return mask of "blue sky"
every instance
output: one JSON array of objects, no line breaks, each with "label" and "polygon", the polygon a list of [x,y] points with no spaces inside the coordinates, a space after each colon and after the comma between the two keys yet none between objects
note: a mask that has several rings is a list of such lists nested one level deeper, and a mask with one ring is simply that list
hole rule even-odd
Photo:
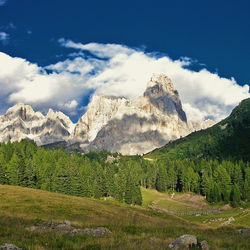
[{"label": "blue sky", "polygon": [[[0,84],[2,89],[7,84],[12,84],[12,88],[8,87],[4,94],[0,94],[2,111],[14,103],[21,101],[29,103],[45,112],[49,106],[62,110],[76,120],[85,111],[90,95],[97,91],[102,92],[107,92],[118,95],[124,95],[129,98],[134,98],[142,92],[146,83],[139,84],[139,81],[146,81],[152,72],[148,69],[144,76],[139,76],[133,72],[128,73],[128,79],[123,82],[117,72],[122,69],[126,73],[133,70],[126,66],[128,62],[133,63],[139,67],[152,68],[157,64],[155,71],[170,74],[175,81],[174,84],[180,93],[187,112],[192,116],[210,117],[215,113],[213,119],[218,120],[225,116],[242,98],[249,96],[246,84],[250,84],[250,2],[246,0],[231,0],[211,1],[191,0],[119,1],[45,0],[41,1],[27,0],[0,0],[0,50],[3,54],[0,67],[4,67],[6,59],[14,67],[17,63],[15,59],[19,58],[19,67],[27,67],[24,74],[17,79],[10,75],[14,72],[12,68],[7,76],[0,75]],[[134,78],[138,88],[133,92],[124,90]],[[66,94],[61,93],[58,88],[64,89],[71,84],[73,90]],[[31,98],[26,95],[43,92],[43,98]],[[115,67],[113,61],[117,61],[117,56],[122,55],[127,56],[119,60],[120,67]],[[187,90],[191,85],[195,89],[199,89],[195,96]],[[191,72],[199,72],[205,68],[207,73],[201,73],[191,77]],[[59,81],[66,83],[55,88],[50,86]],[[158,62],[162,58],[167,58],[171,62]],[[54,91],[60,93],[61,97],[50,94]],[[224,93],[223,101],[215,101]],[[27,85],[37,83],[37,85],[27,89]],[[200,85],[194,86],[196,81],[205,82]],[[183,57],[182,64],[178,66],[178,60]],[[83,45],[92,44],[92,46],[79,47],[79,44]],[[112,71],[112,77],[106,75]],[[202,110],[201,114],[197,115],[198,110]],[[175,66],[180,68],[168,70]],[[139,68],[140,74],[145,73]],[[216,92],[211,96],[210,91]],[[184,67],[190,71],[183,71]],[[183,86],[188,82],[189,86]]]}]

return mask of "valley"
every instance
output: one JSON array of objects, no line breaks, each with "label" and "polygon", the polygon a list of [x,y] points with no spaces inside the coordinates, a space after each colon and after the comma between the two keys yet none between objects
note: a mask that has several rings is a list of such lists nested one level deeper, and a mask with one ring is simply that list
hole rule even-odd
[{"label": "valley", "polygon": [[0,242],[15,244],[23,249],[159,249],[173,248],[180,241],[190,240],[199,249],[216,249],[247,249],[249,242],[250,215],[249,211],[250,189],[250,153],[249,149],[250,99],[243,100],[228,117],[211,127],[192,132],[193,127],[188,123],[178,95],[169,78],[162,75],[152,77],[143,96],[132,102],[122,98],[95,96],[90,104],[89,109],[75,126],[63,113],[50,110],[46,116],[33,110],[30,106],[19,104],[11,108],[1,117],[0,136],[4,142],[0,143],[0,185],[0,212],[4,230],[0,231]]},{"label": "valley", "polygon": [[183,249],[212,250],[250,250],[250,44],[250,1],[117,1],[29,1],[0,0],[0,250],[179,250]]}]

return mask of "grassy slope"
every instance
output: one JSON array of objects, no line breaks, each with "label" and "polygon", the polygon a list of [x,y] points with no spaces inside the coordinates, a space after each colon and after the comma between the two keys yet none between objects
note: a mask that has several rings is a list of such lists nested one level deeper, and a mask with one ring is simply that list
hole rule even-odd
[{"label": "grassy slope", "polygon": [[[175,214],[185,214],[180,217],[191,222],[198,223],[198,225],[207,226],[207,227],[216,228],[220,227],[223,222],[227,221],[229,217],[234,217],[235,221],[232,222],[232,225],[236,226],[245,227],[250,227],[250,208],[232,208],[228,206],[220,205],[212,205],[207,202],[202,196],[191,193],[184,193],[178,194],[177,192],[172,199],[170,194],[157,192],[156,190],[153,190],[142,188],[143,206],[151,205],[155,201],[160,201],[153,205],[157,208],[167,210]],[[194,214],[201,214],[201,216],[188,216],[184,213],[189,213],[194,211]],[[213,213],[209,215],[206,215],[202,212],[207,212],[211,212],[215,211],[219,211],[219,213]]]},{"label": "grassy slope", "polygon": [[163,158],[165,157],[173,159],[194,158],[207,159],[205,158],[229,159],[238,160],[242,159],[250,162],[250,149],[249,145],[250,137],[250,97],[239,104],[232,112],[230,116],[217,124],[210,128],[193,133],[184,138],[180,139],[152,152],[146,155],[149,158]]},{"label": "grassy slope", "polygon": [[[200,238],[205,239],[210,243],[213,249],[229,248],[234,249],[247,249],[250,241],[234,233],[235,228],[232,226],[224,228],[214,229],[204,225],[200,225],[174,216],[156,212],[142,207],[133,207],[121,204],[114,201],[103,201],[91,199],[68,196],[44,191],[18,187],[0,185],[0,218],[1,222],[0,233],[0,244],[5,243],[13,243],[24,249],[103,249],[111,248],[116,249],[164,249],[174,238],[187,233],[196,235]],[[24,228],[35,223],[52,220],[60,222],[69,219],[74,226],[83,228],[90,227],[105,226],[113,232],[111,236],[107,236],[102,238],[94,238],[91,236],[81,236],[73,237],[54,234],[29,232]],[[143,193],[148,197],[146,201],[145,206],[155,199],[158,194],[147,194]]]}]

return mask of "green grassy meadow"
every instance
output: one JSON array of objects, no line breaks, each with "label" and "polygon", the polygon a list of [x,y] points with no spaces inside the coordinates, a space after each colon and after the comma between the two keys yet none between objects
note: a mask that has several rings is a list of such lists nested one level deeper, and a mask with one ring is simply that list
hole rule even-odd
[{"label": "green grassy meadow", "polygon": [[[12,243],[24,249],[167,249],[168,244],[177,237],[184,234],[194,234],[200,239],[204,239],[208,241],[212,249],[247,249],[250,244],[250,240],[234,232],[236,228],[249,227],[249,211],[246,209],[232,209],[225,211],[221,214],[205,216],[184,216],[180,217],[148,208],[156,200],[162,198],[169,197],[169,194],[160,193],[154,190],[150,190],[142,189],[143,201],[143,206],[131,206],[119,203],[113,200],[98,200],[64,195],[40,190],[4,185],[0,185],[0,217],[1,221],[0,234],[0,244],[7,243]],[[47,232],[40,233],[27,231],[25,228],[32,225],[50,221],[52,220],[59,223],[65,220],[69,220],[73,226],[80,228],[101,227],[99,226],[107,227],[113,234],[103,237],[94,237],[89,235],[79,236],[70,236]],[[235,221],[230,226],[223,226],[205,223],[202,221],[212,219],[217,216],[235,217]],[[160,207],[165,206],[165,203],[159,203]],[[174,202],[171,209],[175,209]]]}]

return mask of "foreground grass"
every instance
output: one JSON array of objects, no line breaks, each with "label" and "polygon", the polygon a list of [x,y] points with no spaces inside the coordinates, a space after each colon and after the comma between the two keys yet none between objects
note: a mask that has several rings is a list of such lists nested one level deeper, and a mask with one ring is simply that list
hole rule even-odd
[{"label": "foreground grass", "polygon": [[[5,243],[12,243],[24,249],[129,249],[166,249],[169,243],[177,237],[183,234],[193,234],[202,239],[206,239],[212,247],[212,249],[247,249],[250,244],[250,240],[236,234],[235,231],[236,226],[221,227],[217,229],[209,228],[201,223],[193,222],[187,220],[176,216],[158,212],[141,207],[135,207],[126,205],[113,201],[106,201],[75,197],[38,190],[11,186],[6,186],[0,185],[0,218],[1,222],[0,233],[0,244]],[[79,236],[73,237],[51,233],[39,233],[26,231],[25,227],[33,225],[36,223],[49,221],[62,222],[65,220],[71,221],[72,225],[81,228],[105,226],[113,232],[110,236],[95,238],[91,236]],[[144,205],[152,203],[155,197],[162,196],[156,193],[146,194]],[[145,198],[145,191],[143,195]]]}]

